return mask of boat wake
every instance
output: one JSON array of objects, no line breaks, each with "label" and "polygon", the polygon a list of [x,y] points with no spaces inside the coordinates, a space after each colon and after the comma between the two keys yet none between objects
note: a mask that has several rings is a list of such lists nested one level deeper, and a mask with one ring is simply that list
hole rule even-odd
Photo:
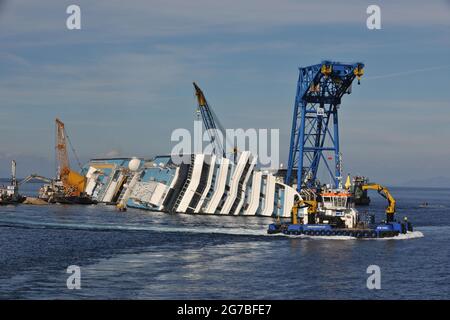
[{"label": "boat wake", "polygon": [[[162,232],[173,232],[203,234],[221,234],[247,236],[256,236],[283,237],[313,240],[355,240],[358,238],[347,236],[319,236],[297,235],[285,235],[281,233],[272,235],[267,234],[266,229],[254,229],[230,227],[216,227],[218,228],[199,226],[173,226],[151,225],[147,226],[107,224],[89,224],[38,222],[18,220],[12,221],[0,220],[0,227],[26,228],[41,229],[62,229],[92,231],[139,231]],[[384,238],[362,239],[365,240],[404,240],[424,237],[423,232],[417,231],[406,233],[390,238]]]},{"label": "boat wake", "polygon": [[140,231],[163,232],[197,233],[198,234],[223,234],[236,235],[259,236],[267,235],[265,229],[247,229],[228,227],[220,227],[216,228],[208,227],[188,227],[166,226],[157,225],[155,226],[118,225],[106,224],[85,224],[63,223],[36,222],[26,221],[0,221],[0,226],[3,227],[28,228],[39,229],[37,228],[46,229],[66,229],[73,230],[96,231]]},{"label": "boat wake", "polygon": [[[418,231],[412,231],[414,232],[409,232],[405,234],[400,234],[397,236],[393,238],[390,239],[394,240],[403,240],[420,238],[424,237],[424,234],[422,232]],[[377,239],[380,240],[388,240],[385,238],[380,238],[382,239]]]},{"label": "boat wake", "polygon": [[312,240],[375,240],[379,241],[394,240],[404,240],[411,239],[420,238],[424,237],[423,233],[419,231],[412,231],[414,232],[409,232],[406,234],[399,234],[399,235],[395,237],[377,238],[367,238],[359,239],[355,237],[347,236],[319,236],[297,235],[292,235],[278,234],[272,236],[280,236],[292,238],[298,238]]}]

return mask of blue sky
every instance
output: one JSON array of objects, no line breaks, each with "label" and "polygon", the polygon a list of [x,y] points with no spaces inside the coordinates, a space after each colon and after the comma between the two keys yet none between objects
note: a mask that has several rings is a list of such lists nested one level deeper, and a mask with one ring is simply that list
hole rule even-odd
[{"label": "blue sky", "polygon": [[[363,61],[366,66],[363,80],[343,102],[340,114],[341,142],[345,172],[368,175],[372,180],[390,184],[397,184],[412,179],[449,174],[450,152],[450,2],[442,0],[428,1],[287,1],[246,0],[214,1],[55,1],[3,1],[0,11],[0,176],[8,176],[10,159],[17,159],[20,177],[35,172],[50,176],[54,173],[54,118],[59,117],[65,122],[72,141],[81,159],[105,156],[150,156],[171,152],[170,134],[174,128],[192,128],[195,112],[195,99],[191,82],[196,81],[204,91],[224,126],[231,128],[280,128],[282,162],[287,159],[292,111],[299,66],[314,64],[326,59],[348,62]],[[66,29],[66,7],[75,3],[81,7],[82,29],[73,32]],[[370,3],[381,6],[382,30],[366,29],[366,8]]]}]

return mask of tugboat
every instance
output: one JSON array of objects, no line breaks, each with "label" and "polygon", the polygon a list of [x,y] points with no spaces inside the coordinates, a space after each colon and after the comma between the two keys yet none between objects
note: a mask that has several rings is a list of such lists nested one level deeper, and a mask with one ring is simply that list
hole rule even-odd
[{"label": "tugboat", "polygon": [[298,200],[292,208],[291,223],[280,223],[278,222],[270,224],[267,230],[268,234],[273,234],[282,233],[288,235],[329,236],[346,236],[358,238],[382,238],[393,237],[413,231],[412,225],[405,217],[403,222],[399,222],[394,219],[395,207],[395,201],[387,189],[377,184],[369,184],[361,186],[363,190],[373,189],[384,195],[388,201],[388,206],[386,210],[386,220],[376,224],[374,216],[360,214],[354,207],[354,201],[353,196],[347,189],[331,189],[321,192],[317,199],[311,200]]}]

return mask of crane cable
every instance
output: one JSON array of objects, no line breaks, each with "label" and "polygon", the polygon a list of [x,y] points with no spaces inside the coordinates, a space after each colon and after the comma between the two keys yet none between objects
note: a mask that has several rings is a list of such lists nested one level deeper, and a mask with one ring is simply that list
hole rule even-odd
[{"label": "crane cable", "polygon": [[65,131],[65,135],[68,141],[75,158],[80,169],[82,169],[82,165],[74,148],[68,135],[66,130],[63,131]]},{"label": "crane cable", "polygon": [[[221,123],[218,116],[217,116],[212,107],[208,103],[208,107],[213,117],[216,126],[216,130],[220,131],[222,135],[223,138],[222,145],[223,150],[227,156],[230,155],[235,155],[237,152],[237,147],[235,141],[232,141],[228,135],[227,137],[226,130],[224,127]],[[226,146],[233,146],[233,149],[229,151],[227,150]]]}]

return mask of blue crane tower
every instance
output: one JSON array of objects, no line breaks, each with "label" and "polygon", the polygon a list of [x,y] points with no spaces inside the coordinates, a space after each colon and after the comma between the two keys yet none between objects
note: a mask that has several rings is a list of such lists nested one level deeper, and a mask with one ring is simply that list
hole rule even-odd
[{"label": "blue crane tower", "polygon": [[341,180],[341,159],[339,145],[338,111],[342,97],[346,93],[351,94],[351,85],[354,79],[358,78],[358,85],[363,74],[364,63],[345,64],[337,62],[323,61],[322,63],[306,67],[300,68],[295,101],[291,135],[289,156],[287,173],[285,179],[286,184],[291,185],[296,172],[297,188],[298,192],[303,188],[310,188],[318,185],[317,177],[320,163],[323,163],[332,180],[335,187],[339,187]]}]

